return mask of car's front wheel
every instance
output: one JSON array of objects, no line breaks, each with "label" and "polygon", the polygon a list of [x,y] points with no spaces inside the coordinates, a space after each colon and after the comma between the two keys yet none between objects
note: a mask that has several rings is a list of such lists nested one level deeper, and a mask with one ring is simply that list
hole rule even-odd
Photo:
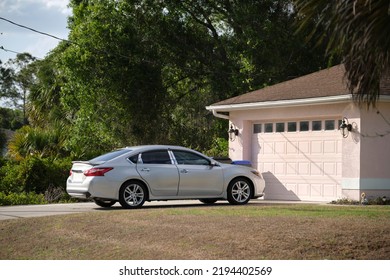
[{"label": "car's front wheel", "polygon": [[114,205],[117,201],[113,200],[108,200],[96,198],[93,199],[94,203],[101,207],[108,208]]},{"label": "car's front wheel", "polygon": [[252,189],[249,180],[245,178],[236,178],[230,183],[228,188],[227,191],[227,197],[230,204],[240,205],[248,203],[252,196]]},{"label": "car's front wheel", "polygon": [[126,182],[120,189],[119,194],[119,201],[122,207],[128,209],[137,208],[141,207],[144,203],[146,199],[147,191],[146,187],[141,183],[136,181]]}]

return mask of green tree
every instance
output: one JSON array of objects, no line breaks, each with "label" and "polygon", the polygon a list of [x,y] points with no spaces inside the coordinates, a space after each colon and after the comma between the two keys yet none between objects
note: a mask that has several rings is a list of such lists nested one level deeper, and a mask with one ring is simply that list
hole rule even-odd
[{"label": "green tree", "polygon": [[23,116],[21,111],[16,109],[4,108],[0,108],[0,128],[15,130],[21,128],[23,125]]},{"label": "green tree", "polygon": [[59,53],[63,50],[59,46],[43,60],[35,61],[31,66],[34,71],[35,80],[29,87],[29,93],[27,105],[27,110],[29,122],[32,126],[47,128],[52,124],[56,125],[59,123],[67,124],[69,117],[62,104],[61,99],[61,89],[66,81],[64,75],[60,70],[58,65],[60,57]]},{"label": "green tree", "polygon": [[31,64],[35,59],[33,56],[27,53],[22,53],[17,55],[15,59],[10,59],[7,63],[9,66],[9,68],[5,69],[2,74],[2,93],[1,97],[6,98],[12,101],[13,108],[21,109],[23,113],[24,124],[28,123],[27,122],[27,114],[26,110],[27,106],[27,99],[30,89],[34,82],[34,70]]},{"label": "green tree", "polygon": [[316,27],[325,31],[319,32],[315,28],[312,35],[316,35],[317,39],[321,41],[324,39],[328,42],[327,48],[329,53],[340,53],[342,57],[342,61],[346,68],[346,75],[348,82],[348,88],[358,101],[365,102],[369,105],[375,105],[380,93],[380,86],[381,80],[385,75],[389,75],[390,57],[390,19],[389,12],[390,2],[387,0],[354,0],[338,1],[310,0],[306,1],[296,0],[299,13],[303,19],[301,23],[301,30],[312,26],[311,22],[314,17],[317,23]]},{"label": "green tree", "polygon": [[61,55],[61,71],[67,79],[61,88],[61,99],[64,107],[71,117],[71,133],[70,146],[82,145],[85,151],[108,149],[116,146],[152,143],[173,143],[205,149],[211,146],[213,137],[226,137],[224,122],[212,117],[203,107],[214,102],[328,66],[321,50],[313,50],[303,42],[303,35],[295,35],[293,24],[296,15],[293,10],[290,1],[202,1],[184,1],[166,0],[128,1],[98,0],[80,1],[73,0],[70,4],[74,15],[69,19],[70,41]]},{"label": "green tree", "polygon": [[1,60],[0,61],[0,99],[6,100],[10,98],[14,97],[15,93],[14,82],[14,72],[12,68],[10,68],[3,64]]}]

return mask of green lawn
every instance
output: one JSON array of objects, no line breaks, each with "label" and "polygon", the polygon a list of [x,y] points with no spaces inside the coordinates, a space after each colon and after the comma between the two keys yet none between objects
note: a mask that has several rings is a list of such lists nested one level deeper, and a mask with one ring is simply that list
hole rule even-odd
[{"label": "green lawn", "polygon": [[299,259],[390,259],[390,206],[361,206],[309,205],[294,204],[288,205],[251,204],[244,206],[233,206],[222,204],[214,206],[201,206],[162,208],[144,208],[137,210],[124,210],[117,208],[97,212],[36,218],[30,218],[0,221],[0,259]]}]

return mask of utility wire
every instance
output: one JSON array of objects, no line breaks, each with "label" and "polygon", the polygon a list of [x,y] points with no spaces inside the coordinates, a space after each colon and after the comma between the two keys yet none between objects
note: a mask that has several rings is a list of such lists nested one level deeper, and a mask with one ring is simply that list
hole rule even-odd
[{"label": "utility wire", "polygon": [[62,38],[60,38],[58,37],[45,32],[39,31],[37,30],[24,25],[22,25],[7,19],[3,17],[0,17],[1,20],[5,21],[22,28],[27,29],[36,33],[38,33],[47,36],[51,37],[57,40],[64,41],[72,43],[74,43],[70,41]]},{"label": "utility wire", "polygon": [[[76,42],[58,37],[48,33],[40,31],[35,29],[15,22],[10,20],[3,17],[0,17],[0,20],[2,20],[19,27],[22,28],[26,29],[39,34],[53,38],[57,40],[61,41],[78,46],[85,49],[82,45]],[[113,54],[109,52],[104,50],[101,50],[94,48],[91,50],[96,53],[102,53],[109,56],[117,56],[128,59],[132,59],[128,56],[127,56],[117,53],[118,54]]]},{"label": "utility wire", "polygon": [[[0,49],[6,52],[9,52],[17,54],[24,54],[20,52],[19,52],[4,48],[3,46],[0,46]],[[35,56],[33,56],[34,58],[38,60],[42,60],[43,59]]]}]

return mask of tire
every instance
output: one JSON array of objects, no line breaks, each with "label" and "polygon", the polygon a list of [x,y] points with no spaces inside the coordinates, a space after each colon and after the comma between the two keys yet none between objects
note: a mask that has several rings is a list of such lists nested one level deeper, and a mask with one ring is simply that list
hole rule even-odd
[{"label": "tire", "polygon": [[117,201],[113,200],[107,200],[96,198],[92,200],[96,203],[94,204],[96,204],[101,207],[108,208],[114,205]]},{"label": "tire", "polygon": [[227,197],[230,204],[238,205],[242,205],[248,203],[248,202],[252,197],[252,189],[251,184],[249,180],[244,178],[237,178],[230,182],[228,189],[227,190]]},{"label": "tire", "polygon": [[120,188],[119,195],[119,201],[122,207],[127,209],[131,209],[138,208],[142,206],[146,200],[147,192],[145,185],[139,182],[135,181],[131,181],[126,183]]},{"label": "tire", "polygon": [[218,199],[214,199],[210,198],[212,199],[199,199],[199,201],[205,204],[214,204],[217,200],[218,202]]}]

